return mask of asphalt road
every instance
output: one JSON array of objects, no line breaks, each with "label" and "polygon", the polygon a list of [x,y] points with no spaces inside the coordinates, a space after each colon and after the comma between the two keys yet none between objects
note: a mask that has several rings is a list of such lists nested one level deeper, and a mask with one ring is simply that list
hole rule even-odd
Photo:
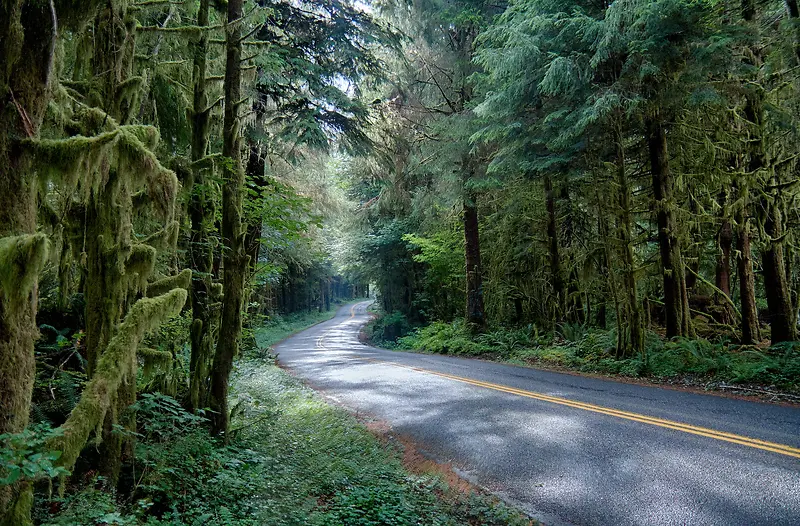
[{"label": "asphalt road", "polygon": [[335,318],[296,335],[276,347],[280,363],[345,406],[388,422],[395,432],[415,440],[432,458],[459,466],[467,478],[499,494],[548,525],[800,525],[800,409],[582,377],[467,359],[387,351],[359,343],[358,330],[368,319],[366,302],[341,308]]}]

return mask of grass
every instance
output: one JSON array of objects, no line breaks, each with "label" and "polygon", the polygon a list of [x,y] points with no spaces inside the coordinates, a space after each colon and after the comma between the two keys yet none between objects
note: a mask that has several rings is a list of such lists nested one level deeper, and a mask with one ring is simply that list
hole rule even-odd
[{"label": "grass", "polygon": [[789,393],[800,393],[800,345],[796,343],[776,345],[770,348],[734,345],[724,342],[713,342],[703,339],[677,339],[667,342],[654,333],[647,334],[646,355],[618,359],[615,355],[615,331],[592,329],[571,325],[562,327],[554,333],[543,333],[533,326],[518,328],[494,328],[478,336],[471,335],[460,320],[452,323],[435,322],[387,343],[380,339],[385,323],[378,320],[366,329],[375,342],[389,348],[420,352],[477,357],[516,364],[569,369],[584,372],[671,381],[679,379],[688,383],[711,384],[743,384],[773,387]]},{"label": "grass", "polygon": [[277,316],[267,319],[260,327],[255,329],[253,336],[256,349],[266,349],[286,338],[315,324],[323,322],[332,319],[335,315],[338,309],[339,305],[335,305],[328,311],[318,311],[304,312],[283,316]]},{"label": "grass", "polygon": [[[232,383],[233,413],[230,442],[227,446],[209,437],[204,419],[185,412],[174,399],[160,394],[143,394],[137,403],[138,433],[133,496],[122,499],[103,489],[103,480],[98,477],[63,497],[42,498],[36,512],[37,523],[54,525],[97,524],[166,526],[214,524],[244,526],[413,526],[478,524],[485,525],[529,525],[531,520],[494,498],[478,494],[468,494],[452,489],[439,476],[408,473],[400,461],[400,451],[378,440],[349,413],[330,404],[275,365],[271,357],[256,358],[252,352],[238,362]],[[253,335],[261,345],[271,345],[301,329],[334,316],[332,311],[276,320]]]}]

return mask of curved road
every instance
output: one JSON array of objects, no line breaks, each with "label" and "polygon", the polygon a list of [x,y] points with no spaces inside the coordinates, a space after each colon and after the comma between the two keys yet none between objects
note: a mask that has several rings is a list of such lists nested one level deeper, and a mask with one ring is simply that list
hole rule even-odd
[{"label": "curved road", "polygon": [[358,331],[368,319],[367,302],[341,308],[335,318],[296,335],[276,347],[281,364],[344,405],[388,422],[396,432],[414,439],[432,458],[459,466],[468,478],[501,495],[547,525],[800,525],[800,409],[582,377],[454,357],[385,351],[358,342]]}]

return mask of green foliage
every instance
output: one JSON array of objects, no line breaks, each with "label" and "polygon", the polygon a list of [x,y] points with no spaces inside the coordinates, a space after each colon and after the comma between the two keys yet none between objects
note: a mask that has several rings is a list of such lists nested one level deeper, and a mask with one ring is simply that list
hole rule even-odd
[{"label": "green foliage", "polygon": [[50,479],[63,475],[68,475],[69,471],[56,465],[56,461],[61,457],[61,451],[55,451],[48,447],[48,441],[60,434],[60,430],[51,428],[48,424],[39,423],[31,426],[19,433],[7,434],[0,435],[0,486],[12,484],[19,481],[35,481],[43,479]]},{"label": "green foliage", "polygon": [[411,324],[405,315],[398,311],[396,311],[390,314],[380,315],[369,322],[365,329],[368,335],[370,340],[380,345],[391,346],[397,344],[398,340],[408,334],[412,328]]},{"label": "green foliage", "polygon": [[674,379],[688,376],[710,382],[748,383],[777,386],[782,389],[797,390],[800,386],[800,346],[794,343],[782,344],[769,349],[732,346],[726,343],[713,343],[707,340],[680,338],[673,341],[664,341],[652,333],[648,334],[646,357],[618,358],[616,351],[616,332],[595,329],[587,330],[581,326],[565,324],[553,335],[540,334],[533,325],[522,329],[502,328],[491,330],[477,336],[470,335],[460,320],[452,323],[435,322],[417,329],[408,336],[399,339],[393,348],[433,353],[484,357],[519,364],[574,369],[579,371],[661,379]]},{"label": "green foliage", "polygon": [[477,356],[492,354],[494,348],[473,339],[470,333],[465,326],[463,320],[458,320],[452,323],[435,322],[418,330],[414,333],[399,340],[398,347],[419,350],[432,353]]},{"label": "green foliage", "polygon": [[426,476],[412,476],[403,470],[396,455],[377,440],[348,413],[326,403],[280,369],[257,360],[240,363],[235,385],[242,409],[232,423],[236,437],[225,447],[207,435],[202,418],[188,413],[172,398],[161,395],[143,395],[135,406],[140,427],[137,442],[137,484],[132,500],[122,500],[103,490],[101,478],[76,493],[52,498],[48,509],[61,509],[57,516],[49,516],[43,508],[36,511],[40,523],[50,525],[103,524],[165,526],[216,524],[243,526],[340,525],[452,525],[472,523],[488,525],[529,525],[529,520],[493,499],[477,495],[464,495],[449,489],[443,481]]}]

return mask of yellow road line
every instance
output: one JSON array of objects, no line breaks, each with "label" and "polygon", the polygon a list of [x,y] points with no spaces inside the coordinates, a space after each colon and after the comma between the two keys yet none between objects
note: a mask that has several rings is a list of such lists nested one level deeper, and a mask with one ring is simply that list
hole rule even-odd
[{"label": "yellow road line", "polygon": [[[405,365],[394,362],[355,355],[352,359],[393,366],[433,375],[472,385],[506,393],[606,415],[674,430],[767,451],[800,459],[800,449],[785,445],[697,426],[659,418],[562,398],[502,385],[449,374],[423,368]],[[327,349],[323,343],[324,335],[317,339],[317,348],[323,350]],[[351,309],[351,318],[354,317],[354,305]]]},{"label": "yellow road line", "polygon": [[[324,339],[326,335],[326,333],[324,333],[316,340],[315,345],[316,349],[321,350],[325,350],[326,348],[323,342]],[[355,314],[355,309],[356,305],[353,305],[350,310],[350,319],[354,318]]]},{"label": "yellow road line", "polygon": [[755,448],[796,458],[800,458],[800,449],[785,445],[761,440],[683,423],[581,402],[501,385],[472,379],[417,367],[403,365],[398,363],[368,358],[362,358],[366,361],[385,364],[429,374],[476,386],[556,404],[598,413],[647,424]]}]

